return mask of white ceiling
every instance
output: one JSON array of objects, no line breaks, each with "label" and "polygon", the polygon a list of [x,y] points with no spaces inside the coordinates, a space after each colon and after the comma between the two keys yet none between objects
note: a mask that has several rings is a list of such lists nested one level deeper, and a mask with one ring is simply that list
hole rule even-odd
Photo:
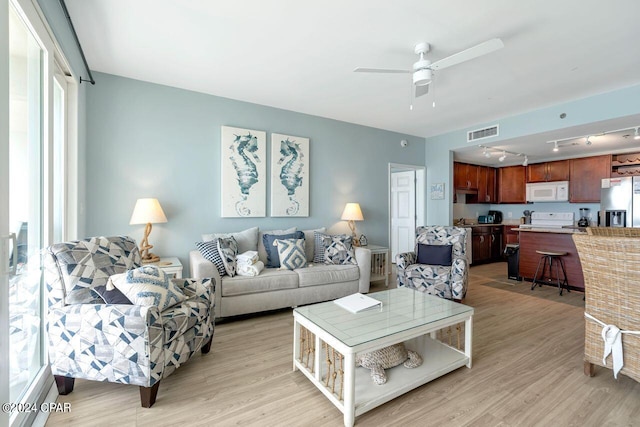
[{"label": "white ceiling", "polygon": [[[640,84],[640,0],[486,0],[480,1],[458,0],[327,0],[321,1],[299,0],[65,0],[91,69],[93,70],[338,120],[424,137],[431,136],[576,99]],[[426,41],[431,44],[430,60],[434,61],[495,37],[502,38],[505,48],[436,73],[429,95],[419,98],[410,112],[410,75],[353,73],[355,67],[409,69],[417,58],[412,49],[417,42]],[[537,137],[536,141],[505,141],[499,148],[543,158],[548,146]],[[600,126],[598,132],[640,125],[640,116]],[[596,130],[573,129],[568,136],[549,135],[549,139],[583,135]],[[480,149],[465,154],[471,158],[482,158]]]}]

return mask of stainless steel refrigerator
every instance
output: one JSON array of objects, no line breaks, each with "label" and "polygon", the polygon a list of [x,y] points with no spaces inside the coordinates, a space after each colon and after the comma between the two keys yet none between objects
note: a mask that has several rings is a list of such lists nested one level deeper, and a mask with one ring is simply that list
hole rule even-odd
[{"label": "stainless steel refrigerator", "polygon": [[601,186],[601,196],[600,209],[598,217],[598,222],[599,226],[615,227],[640,227],[640,176],[635,176],[631,177],[609,178],[602,179]]}]

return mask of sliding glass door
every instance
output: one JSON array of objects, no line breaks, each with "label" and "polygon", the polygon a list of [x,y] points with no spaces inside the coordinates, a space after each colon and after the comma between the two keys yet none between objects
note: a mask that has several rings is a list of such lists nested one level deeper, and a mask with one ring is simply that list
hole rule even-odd
[{"label": "sliding glass door", "polygon": [[43,301],[42,270],[40,253],[43,241],[43,110],[43,50],[14,7],[9,7],[9,46],[10,50],[9,71],[10,82],[9,93],[10,108],[8,165],[9,171],[9,228],[11,239],[9,258],[9,396],[11,402],[20,402],[45,363],[43,351]]},{"label": "sliding glass door", "polygon": [[[0,401],[8,404],[0,415],[0,425],[31,425],[37,413],[18,410],[23,403],[40,405],[53,383],[46,353],[45,327],[46,321],[46,294],[43,283],[42,249],[52,243],[67,240],[76,228],[77,214],[70,215],[67,206],[77,206],[77,195],[68,193],[70,172],[76,178],[76,165],[70,165],[67,159],[77,158],[75,132],[70,127],[69,107],[73,104],[76,113],[77,91],[74,80],[69,77],[68,67],[41,19],[36,3],[29,0],[0,0],[0,30],[9,29],[0,36],[0,59],[8,57],[8,62],[0,62],[0,203],[0,361]],[[74,135],[73,152],[69,152],[69,133]]]}]

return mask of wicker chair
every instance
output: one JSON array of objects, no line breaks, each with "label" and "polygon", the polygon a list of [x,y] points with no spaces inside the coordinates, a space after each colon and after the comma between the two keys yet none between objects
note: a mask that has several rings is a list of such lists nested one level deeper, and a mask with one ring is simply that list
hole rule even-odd
[{"label": "wicker chair", "polygon": [[[587,234],[573,236],[582,267],[585,284],[585,337],[584,374],[592,377],[595,373],[595,365],[613,368],[612,356],[606,357],[606,363],[602,363],[605,345],[602,337],[603,325],[614,325],[622,331],[640,331],[640,284],[637,280],[640,276],[640,238],[594,235],[604,228],[594,228]],[[640,383],[640,334],[626,333],[622,332],[622,348],[624,364],[620,372]],[[611,228],[606,233],[618,232],[624,236],[629,236],[627,229]]]}]

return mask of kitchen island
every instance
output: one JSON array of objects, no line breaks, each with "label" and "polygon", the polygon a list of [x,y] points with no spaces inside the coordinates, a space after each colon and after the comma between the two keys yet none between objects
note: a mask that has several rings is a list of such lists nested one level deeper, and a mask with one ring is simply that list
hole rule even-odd
[{"label": "kitchen island", "polygon": [[563,259],[570,288],[575,290],[584,291],[584,280],[580,260],[572,238],[573,233],[584,233],[576,229],[556,228],[513,228],[512,230],[519,232],[519,274],[526,280],[532,281],[534,277],[541,255],[535,252],[538,250],[545,250],[562,251],[567,252]]}]

